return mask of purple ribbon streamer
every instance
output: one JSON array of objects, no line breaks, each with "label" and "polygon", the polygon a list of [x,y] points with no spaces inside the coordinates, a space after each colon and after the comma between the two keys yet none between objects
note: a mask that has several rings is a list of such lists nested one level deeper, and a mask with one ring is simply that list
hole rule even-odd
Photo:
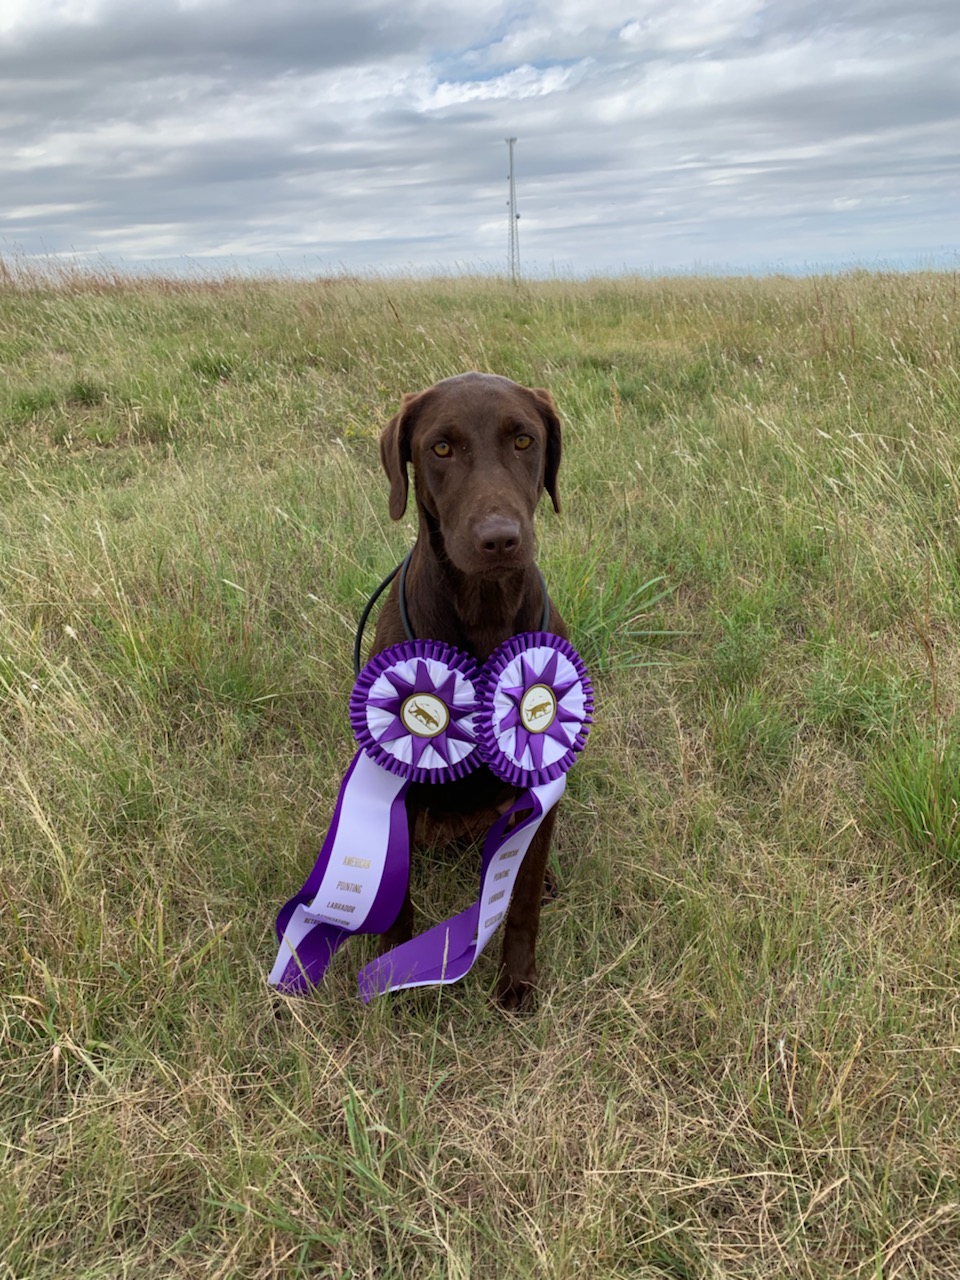
[{"label": "purple ribbon streamer", "polygon": [[[380,880],[370,909],[355,928],[341,927],[322,920],[309,921],[307,913],[319,891],[336,852],[345,808],[355,803],[368,806],[374,802],[362,780],[360,795],[350,786],[358,767],[364,772],[369,762],[362,752],[357,752],[341,784],[331,825],[314,866],[302,888],[279,911],[276,923],[280,952],[269,980],[286,994],[303,994],[320,981],[333,956],[345,940],[358,933],[384,933],[395,920],[402,904],[409,876],[409,836],[405,797],[410,784],[379,770],[385,779],[391,779],[386,796],[379,801],[389,803],[386,843]],[[302,934],[293,945],[286,936],[292,925],[295,932]],[[282,963],[285,947],[289,954],[286,964]],[[344,831],[350,849],[349,833]]]},{"label": "purple ribbon streamer", "polygon": [[[552,785],[523,791],[509,810],[494,823],[486,837],[481,860],[481,894],[470,907],[374,960],[358,973],[359,990],[366,1004],[376,995],[405,987],[454,982],[466,975],[495,929],[481,929],[480,914],[491,865],[507,845],[523,844],[511,881],[512,888],[528,847],[546,814],[558,800],[566,781],[561,779]],[[511,819],[526,810],[531,811],[525,819],[510,827]],[[507,895],[504,907],[498,914],[497,925],[505,914],[509,899]]]}]

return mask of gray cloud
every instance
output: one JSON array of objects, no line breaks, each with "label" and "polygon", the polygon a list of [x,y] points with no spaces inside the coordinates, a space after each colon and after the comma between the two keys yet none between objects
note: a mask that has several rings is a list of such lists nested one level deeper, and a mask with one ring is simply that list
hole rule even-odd
[{"label": "gray cloud", "polygon": [[372,0],[357,0],[348,7],[306,3],[302,0],[231,0],[227,3],[184,8],[172,0],[151,0],[150,6],[132,5],[126,0],[113,0],[100,6],[94,22],[56,23],[50,21],[14,29],[0,47],[0,75],[45,80],[57,76],[75,77],[80,69],[94,76],[112,72],[123,79],[185,73],[266,76],[348,66],[419,47],[426,33],[413,5],[401,8]]},{"label": "gray cloud", "polygon": [[603,10],[582,0],[532,0],[522,9],[412,0],[403,7],[377,0],[349,9],[311,0],[200,0],[184,6],[165,0],[144,7],[103,0],[88,21],[68,22],[48,0],[36,0],[23,21],[0,18],[0,252],[100,254],[132,265],[208,257],[235,266],[446,268],[500,263],[506,238],[506,134],[516,134],[524,262],[588,271],[715,264],[728,267],[891,258],[956,248],[960,33],[953,0],[844,0],[828,9],[805,0],[693,0],[671,4],[609,0]]}]

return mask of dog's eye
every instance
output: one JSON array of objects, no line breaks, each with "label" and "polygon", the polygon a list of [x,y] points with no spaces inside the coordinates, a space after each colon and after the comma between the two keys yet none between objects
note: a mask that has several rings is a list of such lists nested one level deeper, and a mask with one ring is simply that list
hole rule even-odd
[{"label": "dog's eye", "polygon": [[440,440],[432,446],[432,452],[437,456],[441,458],[449,457],[452,453],[452,448],[449,442],[445,440]]},{"label": "dog's eye", "polygon": [[533,438],[530,434],[520,434],[515,437],[515,446],[517,449],[524,450],[530,447],[533,443]]}]

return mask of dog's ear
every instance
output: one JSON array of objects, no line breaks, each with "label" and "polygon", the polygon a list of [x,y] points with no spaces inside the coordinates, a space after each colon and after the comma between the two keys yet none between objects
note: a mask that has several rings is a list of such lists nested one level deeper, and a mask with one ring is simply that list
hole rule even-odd
[{"label": "dog's ear", "polygon": [[393,520],[400,520],[406,509],[408,493],[408,476],[407,467],[411,460],[410,440],[413,425],[416,419],[421,395],[408,393],[404,395],[399,413],[394,416],[383,430],[380,439],[380,453],[382,464],[390,481],[389,514]]},{"label": "dog's ear", "polygon": [[560,422],[552,396],[545,388],[534,388],[532,392],[547,432],[544,486],[552,501],[555,511],[559,514],[560,506],[557,479],[562,453],[562,435]]}]

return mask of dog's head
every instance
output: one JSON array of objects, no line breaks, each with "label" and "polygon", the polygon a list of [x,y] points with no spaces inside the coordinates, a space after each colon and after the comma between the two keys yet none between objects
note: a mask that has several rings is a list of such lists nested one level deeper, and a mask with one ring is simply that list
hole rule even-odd
[{"label": "dog's head", "polygon": [[414,466],[416,499],[421,518],[432,536],[441,538],[446,557],[463,573],[489,576],[532,561],[534,554],[533,513],[544,488],[559,512],[557,477],[561,456],[561,427],[552,398],[547,390],[526,388],[503,377],[470,372],[441,382],[423,392],[405,396],[399,413],[386,425],[380,440],[381,459],[391,483],[389,511],[394,521],[404,516],[408,495],[408,463]]}]

